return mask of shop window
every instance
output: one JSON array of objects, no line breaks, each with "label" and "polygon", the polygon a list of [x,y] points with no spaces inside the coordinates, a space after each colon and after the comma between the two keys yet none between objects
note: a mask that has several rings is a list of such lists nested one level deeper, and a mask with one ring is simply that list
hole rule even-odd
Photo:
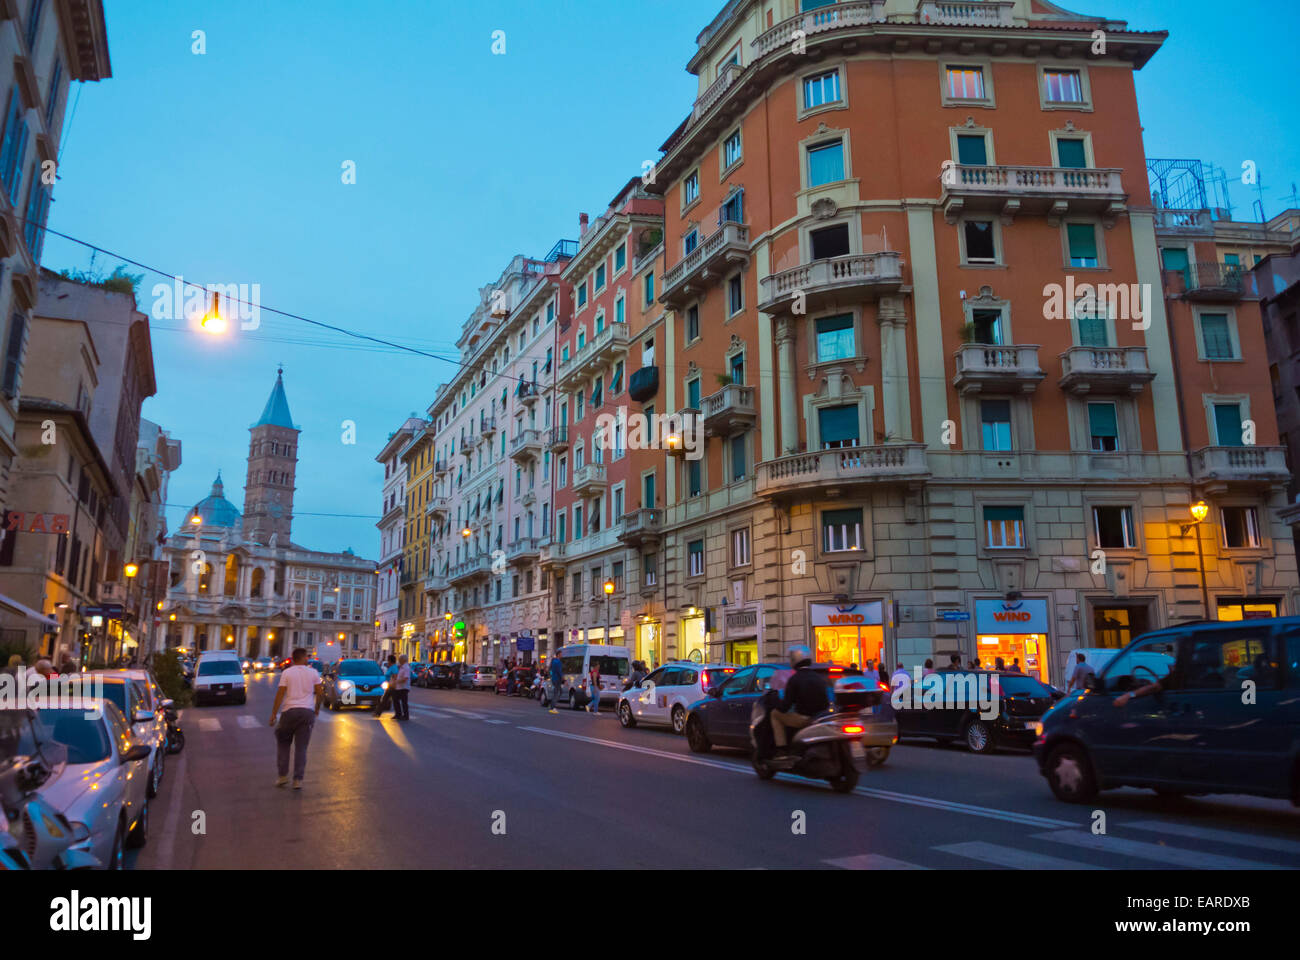
[{"label": "shop window", "polygon": [[822,534],[823,550],[827,552],[840,552],[862,550],[862,538],[863,512],[861,508],[854,509],[830,510],[822,512]]},{"label": "shop window", "polygon": [[1223,507],[1221,511],[1225,547],[1231,548],[1260,548],[1261,539],[1256,508],[1252,507]]},{"label": "shop window", "polygon": [[1132,511],[1129,506],[1094,506],[1092,510],[1095,542],[1097,546],[1106,549],[1130,549],[1135,546]]},{"label": "shop window", "polygon": [[1011,549],[1024,547],[1024,508],[1020,506],[986,506],[982,509],[986,530],[986,545],[992,549]]},{"label": "shop window", "polygon": [[1278,602],[1261,598],[1253,600],[1237,599],[1222,600],[1217,601],[1217,619],[1221,621],[1233,621],[1274,618],[1278,616]]}]

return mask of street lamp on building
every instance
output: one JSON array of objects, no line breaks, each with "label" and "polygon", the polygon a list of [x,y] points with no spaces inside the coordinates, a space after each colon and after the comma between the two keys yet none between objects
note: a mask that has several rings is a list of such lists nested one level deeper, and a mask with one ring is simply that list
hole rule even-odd
[{"label": "street lamp on building", "polygon": [[616,585],[612,579],[606,579],[603,584],[603,589],[606,601],[606,622],[604,636],[604,644],[610,645],[611,622],[610,617],[610,601]]},{"label": "street lamp on building", "polygon": [[124,574],[129,579],[135,578],[140,570],[136,563],[127,563],[124,567]]},{"label": "street lamp on building", "polygon": [[1209,506],[1203,499],[1190,504],[1189,511],[1191,522],[1181,525],[1181,534],[1184,538],[1194,529],[1196,533],[1196,543],[1204,613],[1204,619],[1210,619],[1210,612],[1208,596],[1208,590],[1199,528],[1209,515]]}]

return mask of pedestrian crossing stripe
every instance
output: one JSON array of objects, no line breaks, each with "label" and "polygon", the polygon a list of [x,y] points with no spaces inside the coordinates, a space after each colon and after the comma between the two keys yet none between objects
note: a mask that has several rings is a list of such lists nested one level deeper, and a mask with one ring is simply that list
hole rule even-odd
[{"label": "pedestrian crossing stripe", "polygon": [[240,726],[246,728],[254,728],[262,726],[256,717],[246,714],[238,716],[237,721]]},{"label": "pedestrian crossing stripe", "polygon": [[1005,868],[1024,870],[1099,870],[1104,868],[1091,864],[1038,853],[1018,848],[1008,847],[982,841],[973,841],[933,847],[934,850],[984,862]]},{"label": "pedestrian crossing stripe", "polygon": [[928,870],[928,867],[878,854],[867,854],[841,858],[825,860],[826,864],[844,869],[865,870]]},{"label": "pedestrian crossing stripe", "polygon": [[202,717],[198,722],[200,730],[214,732],[218,732],[222,729],[219,719],[212,717]]},{"label": "pedestrian crossing stripe", "polygon": [[1165,863],[1185,869],[1285,869],[1277,865],[1257,862],[1229,856],[1128,839],[1076,829],[1054,831],[1032,835],[1034,839],[1038,839],[1075,846],[1085,849],[1112,853],[1129,858]]}]

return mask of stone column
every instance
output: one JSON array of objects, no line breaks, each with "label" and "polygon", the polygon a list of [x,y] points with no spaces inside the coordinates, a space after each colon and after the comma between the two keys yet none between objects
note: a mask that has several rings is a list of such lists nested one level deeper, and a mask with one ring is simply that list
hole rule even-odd
[{"label": "stone column", "polygon": [[906,317],[901,296],[885,296],[879,301],[877,318],[880,325],[881,344],[882,410],[886,435],[899,440],[913,438],[910,411],[910,389],[906,340]]},{"label": "stone column", "polygon": [[796,396],[795,335],[793,320],[783,317],[777,323],[776,333],[779,361],[779,394],[781,441],[781,451],[785,454],[796,452],[798,447],[798,416],[799,404]]}]

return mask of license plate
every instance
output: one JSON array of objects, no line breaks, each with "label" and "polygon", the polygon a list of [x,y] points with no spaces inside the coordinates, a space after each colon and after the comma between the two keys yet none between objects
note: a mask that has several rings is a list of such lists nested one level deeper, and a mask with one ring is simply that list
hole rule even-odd
[{"label": "license plate", "polygon": [[850,744],[851,753],[854,758],[865,758],[865,749],[863,745],[860,741],[852,741]]}]

